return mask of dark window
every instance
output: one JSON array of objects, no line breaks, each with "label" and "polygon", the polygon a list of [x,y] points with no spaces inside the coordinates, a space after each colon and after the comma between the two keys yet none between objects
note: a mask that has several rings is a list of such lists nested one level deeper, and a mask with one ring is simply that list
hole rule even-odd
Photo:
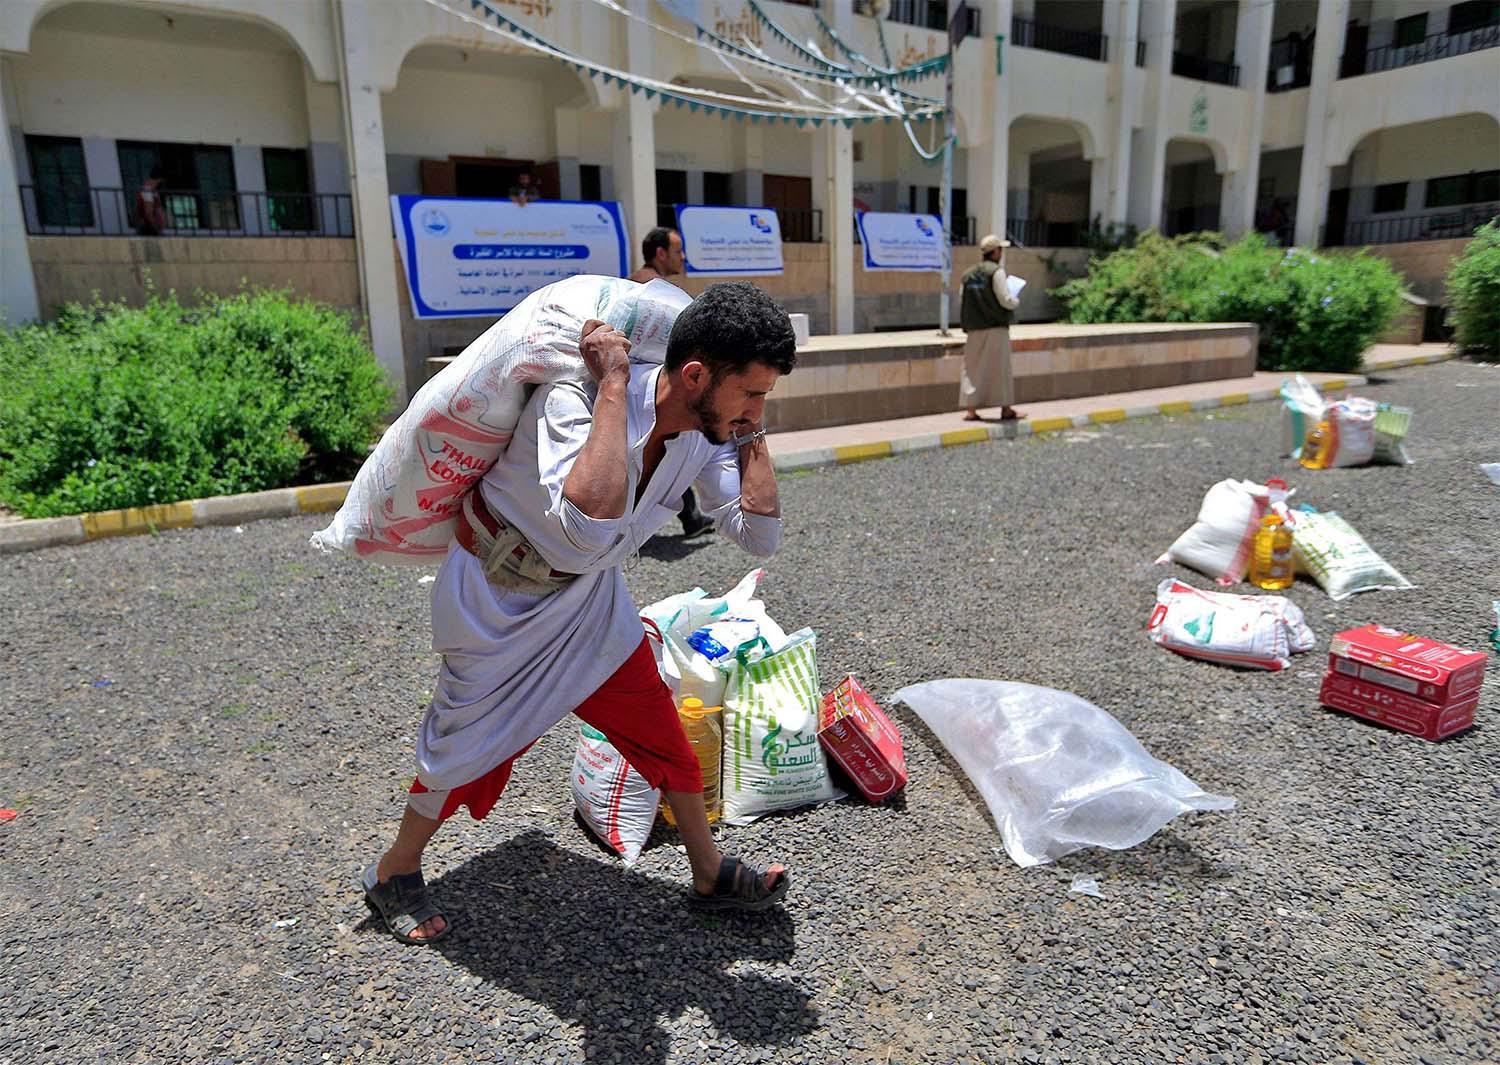
[{"label": "dark window", "polygon": [[160,167],[168,227],[183,229],[238,229],[240,225],[231,151],[229,147],[120,141],[117,147],[127,201],[133,203],[134,194],[149,177],[154,168]]},{"label": "dark window", "polygon": [[27,135],[26,141],[36,199],[37,221],[44,226],[92,227],[94,219],[80,139]]},{"label": "dark window", "polygon": [[656,169],[657,198],[660,203],[673,204],[686,203],[688,199],[687,190],[687,173],[683,170]]},{"label": "dark window", "polygon": [[1440,208],[1475,203],[1488,202],[1500,199],[1500,170],[1482,172],[1428,179],[1426,185],[1424,205],[1429,208]]},{"label": "dark window", "polygon": [[1405,210],[1408,182],[1398,182],[1376,186],[1374,192],[1374,203],[1372,209],[1374,213],[1383,213],[1400,212]]},{"label": "dark window", "polygon": [[1500,22],[1500,0],[1467,0],[1467,2],[1455,4],[1449,9],[1447,32],[1450,36],[1494,25]]},{"label": "dark window", "polygon": [[579,168],[580,188],[580,199],[587,201],[598,201],[602,199],[602,184],[601,167],[596,164],[581,164]]},{"label": "dark window", "polygon": [[726,172],[704,171],[703,176],[703,204],[711,206],[733,206],[733,200],[731,188],[731,175]]},{"label": "dark window", "polygon": [[1397,47],[1404,47],[1420,44],[1425,40],[1427,29],[1427,13],[1421,13],[1396,20],[1393,43]]},{"label": "dark window", "polygon": [[304,149],[283,149],[267,148],[262,150],[263,166],[270,228],[276,232],[295,231],[307,232],[313,229],[312,193],[308,152]]}]

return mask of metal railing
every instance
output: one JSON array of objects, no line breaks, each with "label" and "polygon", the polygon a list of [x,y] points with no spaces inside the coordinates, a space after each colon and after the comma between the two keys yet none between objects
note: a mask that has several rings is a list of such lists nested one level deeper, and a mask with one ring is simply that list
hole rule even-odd
[{"label": "metal railing", "polygon": [[1445,33],[1430,35],[1420,42],[1408,45],[1386,45],[1366,50],[1362,57],[1358,54],[1345,54],[1341,64],[1339,78],[1359,76],[1438,60],[1500,46],[1500,24],[1492,24],[1454,34]]},{"label": "metal railing", "polygon": [[1188,53],[1173,51],[1172,74],[1192,79],[1238,87],[1240,76],[1240,69],[1238,65]]},{"label": "metal railing", "polygon": [[1299,37],[1288,37],[1271,42],[1267,75],[1267,91],[1272,93],[1292,90],[1309,86],[1311,78],[1312,48],[1311,43]]},{"label": "metal railing", "polygon": [[1012,18],[1012,43],[1016,46],[1048,51],[1101,61],[1107,61],[1108,38],[1106,34],[1050,25],[1022,18]]},{"label": "metal railing", "polygon": [[21,185],[19,189],[27,234],[35,236],[70,235],[122,236],[155,235],[178,237],[351,237],[355,234],[351,195],[346,194],[318,194],[214,191],[158,188],[164,223],[158,232],[149,232],[138,212],[137,193],[118,188]]},{"label": "metal railing", "polygon": [[1471,237],[1480,226],[1500,215],[1500,203],[1487,203],[1416,215],[1372,218],[1344,222],[1342,226],[1330,225],[1325,227],[1324,246],[1356,246]]},{"label": "metal railing", "polygon": [[1007,236],[1015,244],[1025,247],[1080,247],[1085,245],[1084,234],[1088,224],[1084,221],[1054,222],[1041,219],[1012,218],[1006,219]]},{"label": "metal railing", "polygon": [[[887,20],[937,31],[946,31],[948,22],[947,0],[891,0],[887,15]],[[964,4],[957,17],[964,20],[964,37],[980,37],[981,29],[980,11],[975,7]]]}]

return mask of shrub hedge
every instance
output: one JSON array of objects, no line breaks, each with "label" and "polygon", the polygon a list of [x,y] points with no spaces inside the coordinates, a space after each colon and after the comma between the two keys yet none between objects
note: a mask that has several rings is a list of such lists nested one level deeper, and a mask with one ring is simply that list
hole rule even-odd
[{"label": "shrub hedge", "polygon": [[1272,246],[1256,233],[1229,244],[1213,232],[1169,238],[1148,230],[1134,246],[1091,261],[1088,274],[1052,291],[1067,306],[1070,323],[1254,321],[1260,328],[1259,368],[1269,370],[1357,371],[1362,353],[1388,326],[1401,309],[1402,280],[1386,261],[1365,253],[1329,254]]},{"label": "shrub hedge", "polygon": [[394,396],[366,343],[345,316],[326,305],[290,299],[286,293],[259,291],[206,299],[200,306],[185,308],[172,296],[154,297],[141,309],[118,304],[68,305],[54,322],[0,331],[0,504],[31,518],[169,502],[345,478],[363,458]]},{"label": "shrub hedge", "polygon": [[1479,228],[1461,256],[1452,263],[1447,279],[1447,291],[1455,342],[1464,352],[1486,361],[1500,361],[1500,219],[1495,219]]}]

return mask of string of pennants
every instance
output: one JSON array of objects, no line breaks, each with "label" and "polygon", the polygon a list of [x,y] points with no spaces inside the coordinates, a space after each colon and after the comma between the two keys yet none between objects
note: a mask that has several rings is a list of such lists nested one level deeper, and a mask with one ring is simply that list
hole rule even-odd
[{"label": "string of pennants", "polygon": [[[677,92],[661,84],[594,63],[566,51],[498,11],[486,0],[469,0],[470,8],[494,19],[500,28],[542,51],[549,53],[570,67],[608,86],[628,87],[632,94],[644,93],[647,99],[660,99],[679,108],[686,107],[690,112],[731,116],[737,121],[794,124],[798,127],[821,126],[827,123],[842,123],[846,128],[881,121],[937,120],[943,116],[942,106],[887,85],[889,90],[924,105],[921,114],[869,113],[854,115],[827,113],[800,114],[793,111],[776,111],[705,100]],[[885,85],[887,77],[912,78],[915,66],[887,75],[850,76],[810,71],[757,55],[695,24],[699,37],[707,37],[716,45],[757,63],[784,69],[791,73],[839,83],[855,81]],[[924,66],[939,61],[946,64],[946,55],[917,65]]]}]

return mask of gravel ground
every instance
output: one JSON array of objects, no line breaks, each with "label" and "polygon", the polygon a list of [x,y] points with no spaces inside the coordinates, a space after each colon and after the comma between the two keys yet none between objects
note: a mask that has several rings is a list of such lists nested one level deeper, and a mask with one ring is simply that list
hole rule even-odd
[{"label": "gravel ground", "polygon": [[[1499,670],[1490,670],[1476,730],[1435,745],[1318,708],[1315,695],[1330,633],[1374,620],[1481,647],[1500,591],[1500,494],[1475,464],[1500,459],[1500,369],[1455,363],[1392,373],[1365,394],[1414,406],[1413,467],[1305,472],[1276,455],[1272,404],[910,456],[785,478],[786,539],[762,592],[774,617],[816,627],[825,685],[854,670],[882,700],[902,684],[946,676],[987,676],[1068,688],[1116,715],[1147,747],[1211,790],[1238,797],[1236,812],[1185,816],[1129,852],[1088,851],[1030,871],[1012,865],[979,798],[916,718],[897,705],[912,773],[904,802],[877,808],[853,800],[722,832],[733,850],[795,870],[788,906],[768,917],[709,919],[685,911],[686,858],[664,832],[630,872],[593,846],[570,817],[571,732],[559,726],[522,760],[508,794],[486,823],[456,820],[432,845],[428,879],[461,924],[438,949],[403,948],[372,925],[352,881],[390,835],[412,767],[412,736],[434,676],[423,573],[320,558],[305,545],[313,517],[110,541],[7,558],[0,581],[0,802],[21,812],[0,830],[0,1063],[221,1061],[788,1062],[1474,1062],[1500,1059]],[[1246,674],[1178,657],[1151,645],[1142,633],[1163,568],[1150,563],[1193,518],[1205,488],[1222,477],[1282,474],[1323,509],[1338,509],[1419,587],[1334,602],[1303,580],[1290,593],[1318,632],[1319,648],[1280,674]],[[724,590],[752,565],[727,543],[656,539],[628,575],[641,603],[695,585]],[[1078,872],[1097,875],[1104,899],[1068,893]]]}]

